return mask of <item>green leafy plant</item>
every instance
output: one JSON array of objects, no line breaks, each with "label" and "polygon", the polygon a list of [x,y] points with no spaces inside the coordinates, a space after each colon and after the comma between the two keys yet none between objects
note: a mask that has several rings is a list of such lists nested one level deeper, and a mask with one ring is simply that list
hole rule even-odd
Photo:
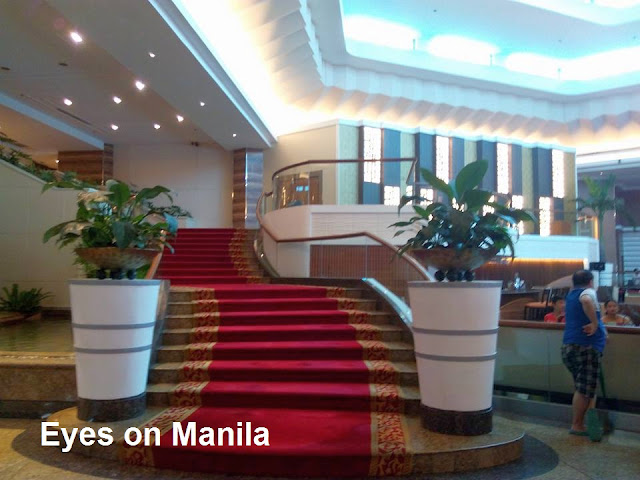
[{"label": "green leafy plant", "polygon": [[589,177],[583,178],[587,187],[588,198],[575,198],[577,209],[580,213],[586,210],[591,210],[597,219],[598,225],[598,236],[600,248],[600,260],[605,262],[605,251],[604,238],[602,234],[602,228],[604,217],[606,213],[612,211],[625,217],[635,229],[637,222],[625,205],[624,199],[611,196],[617,179],[614,175],[610,175],[602,181],[595,180]]},{"label": "green leafy plant", "polygon": [[[56,244],[61,248],[74,243],[79,247],[157,248],[164,245],[171,249],[167,241],[177,230],[177,219],[170,212],[175,211],[169,188],[158,186],[136,190],[120,180],[109,180],[104,187],[97,189],[71,176],[50,182],[43,187],[43,192],[54,187],[79,189],[76,215],[74,219],[56,225],[48,229],[43,236],[43,242],[57,236]],[[162,196],[172,204],[167,207],[158,207],[153,205],[152,200]]]},{"label": "green leafy plant", "polygon": [[41,309],[40,305],[43,300],[52,296],[50,292],[44,292],[40,289],[33,288],[29,290],[20,291],[18,284],[14,283],[10,290],[6,287],[2,288],[4,293],[0,300],[0,310],[16,312],[26,315],[31,315],[36,313]]},{"label": "green leafy plant", "polygon": [[55,177],[56,171],[43,167],[34,162],[31,156],[20,149],[26,146],[0,132],[0,159],[9,163],[29,173],[38,177],[46,182],[52,181]]},{"label": "green leafy plant", "polygon": [[[506,248],[513,259],[514,251],[512,235],[518,222],[535,222],[534,216],[523,210],[517,209],[490,199],[495,193],[478,188],[488,169],[488,161],[480,160],[466,165],[459,173],[457,177],[448,184],[426,169],[420,169],[424,181],[432,186],[439,194],[438,200],[426,206],[412,205],[416,215],[405,221],[394,223],[392,227],[401,228],[395,233],[396,237],[408,231],[415,233],[399,250],[400,256],[411,249],[433,249],[438,247],[452,249],[461,254],[469,250],[476,250],[494,255]],[[410,196],[404,195],[401,200],[399,209],[411,202],[427,202],[427,199],[418,195]]]}]

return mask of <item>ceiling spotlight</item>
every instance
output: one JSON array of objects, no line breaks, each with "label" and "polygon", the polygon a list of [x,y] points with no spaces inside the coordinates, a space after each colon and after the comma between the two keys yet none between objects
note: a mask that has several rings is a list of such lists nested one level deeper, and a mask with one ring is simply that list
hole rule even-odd
[{"label": "ceiling spotlight", "polygon": [[156,55],[152,52],[148,52],[148,53],[151,58],[155,58]]},{"label": "ceiling spotlight", "polygon": [[205,102],[201,101],[200,102],[200,106],[203,107],[205,106]]},{"label": "ceiling spotlight", "polygon": [[111,129],[115,131],[118,130],[119,127],[117,126],[119,125],[111,124]]},{"label": "ceiling spotlight", "polygon": [[156,123],[154,125],[154,129],[156,129],[156,130],[160,128],[161,126],[160,124]]},{"label": "ceiling spotlight", "polygon": [[64,98],[63,101],[64,104],[68,106],[71,106],[73,103],[70,99],[66,98]]},{"label": "ceiling spotlight", "polygon": [[178,122],[182,122],[184,119],[184,117],[180,115],[176,115],[176,119],[177,117]]},{"label": "ceiling spotlight", "polygon": [[60,161],[58,160],[60,159],[56,159],[55,162],[57,164],[59,164]]},{"label": "ceiling spotlight", "polygon": [[79,33],[75,31],[71,31],[70,34],[69,33],[71,39],[77,44],[83,42],[83,38],[82,37]]},{"label": "ceiling spotlight", "polygon": [[234,138],[238,136],[237,135],[236,133],[232,133],[234,134],[232,135]]},{"label": "ceiling spotlight", "polygon": [[123,101],[122,100],[120,97],[116,96],[114,96],[113,99],[114,103],[119,104]]},{"label": "ceiling spotlight", "polygon": [[145,90],[143,89],[147,86],[141,81],[137,80],[135,83],[136,88],[140,91]]}]

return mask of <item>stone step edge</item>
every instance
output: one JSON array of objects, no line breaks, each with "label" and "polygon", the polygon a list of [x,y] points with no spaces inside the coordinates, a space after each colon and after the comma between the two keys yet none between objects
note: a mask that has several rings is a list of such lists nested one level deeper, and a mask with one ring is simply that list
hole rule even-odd
[{"label": "stone step edge", "polygon": [[[175,389],[182,385],[188,385],[193,382],[182,382],[178,383],[167,383],[149,384],[146,391],[147,395],[147,406],[155,406],[171,407],[172,396]],[[402,407],[402,413],[409,415],[420,415],[420,392],[418,386],[404,385],[396,385],[399,397]],[[383,388],[385,384],[375,384]],[[197,403],[190,402],[193,406],[197,406]],[[260,397],[260,392],[256,392],[256,396]],[[385,397],[377,397],[382,400]],[[245,383],[251,384],[254,382],[246,382]],[[336,398],[342,398],[337,395]],[[375,399],[371,398],[372,402]],[[207,382],[201,382],[206,384]]]},{"label": "stone step edge", "polygon": [[[500,417],[494,418],[494,429],[490,434],[473,437],[443,435],[427,431],[421,426],[419,417],[400,414],[407,431],[407,454],[412,455],[411,470],[405,474],[437,474],[461,472],[502,465],[517,460],[522,455],[524,432],[513,422]],[[126,421],[106,423],[81,421],[77,417],[77,408],[73,407],[52,414],[47,421],[60,423],[57,430],[90,427],[96,431],[103,427],[111,427],[113,439],[117,440],[105,448],[96,442],[93,446],[85,447],[79,442],[74,442],[71,453],[110,460],[115,462],[119,460],[119,444],[127,428],[134,426],[140,426],[164,412],[167,408],[151,407],[140,417]]]}]

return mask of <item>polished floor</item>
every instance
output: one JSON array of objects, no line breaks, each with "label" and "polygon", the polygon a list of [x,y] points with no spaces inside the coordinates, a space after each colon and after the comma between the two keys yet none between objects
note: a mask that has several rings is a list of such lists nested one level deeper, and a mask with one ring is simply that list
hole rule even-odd
[{"label": "polished floor", "polygon": [[[601,443],[591,443],[587,438],[568,435],[566,426],[538,419],[518,417],[501,414],[526,431],[524,454],[520,460],[511,464],[481,471],[458,474],[404,477],[411,479],[425,478],[437,480],[454,479],[472,480],[509,479],[580,480],[587,479],[620,480],[640,478],[640,435],[621,431],[605,436]],[[0,478],[22,480],[81,480],[114,478],[138,480],[201,479],[237,479],[250,477],[231,477],[128,467],[109,461],[84,457],[69,453],[63,453],[53,447],[40,447],[40,420],[0,419]]]},{"label": "polished floor", "polygon": [[6,351],[13,352],[17,351],[24,352],[73,352],[73,344],[71,320],[62,318],[48,318],[44,317],[40,320],[25,320],[10,324],[0,325],[0,351]]}]

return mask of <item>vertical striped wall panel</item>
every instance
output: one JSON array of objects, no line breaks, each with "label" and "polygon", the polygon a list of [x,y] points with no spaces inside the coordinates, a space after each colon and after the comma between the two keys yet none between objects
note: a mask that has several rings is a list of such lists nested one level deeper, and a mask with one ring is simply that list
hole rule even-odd
[{"label": "vertical striped wall panel", "polygon": [[522,147],[519,145],[511,145],[511,192],[512,195],[523,195],[523,183],[522,172],[523,168],[522,161]]},{"label": "vertical striped wall panel", "polygon": [[[339,164],[336,166],[337,172],[337,203],[344,205],[358,204],[358,165],[354,163],[352,164]],[[346,125],[339,125],[338,130],[338,159],[358,159],[358,146],[359,132],[358,127]]]},{"label": "vertical striped wall panel", "polygon": [[[385,129],[383,131],[383,158],[396,158],[400,157],[401,149],[401,133],[395,130]],[[383,170],[383,184],[387,186],[400,186],[401,182],[401,165],[397,162],[384,164]]]},{"label": "vertical striped wall panel", "polygon": [[418,158],[418,164],[419,168],[425,168],[432,171],[435,171],[435,139],[434,135],[428,134],[420,133],[416,135],[416,146],[415,151]]},{"label": "vertical striped wall panel", "polygon": [[532,150],[533,168],[533,188],[534,196],[536,199],[542,196],[548,197],[552,195],[552,173],[551,150],[542,148],[535,148]]},{"label": "vertical striped wall panel", "polygon": [[233,151],[233,187],[232,218],[234,228],[257,228],[258,225],[255,213],[255,207],[262,190],[263,180],[263,152],[255,150],[242,149]]},{"label": "vertical striped wall panel", "polygon": [[460,171],[465,165],[465,143],[464,139],[454,137],[452,140],[451,159],[452,157],[452,168],[453,178],[455,178]]},{"label": "vertical striped wall panel", "polygon": [[571,233],[575,235],[576,225],[575,221],[577,217],[575,212],[576,208],[575,198],[577,197],[576,172],[575,153],[565,152],[564,156],[565,178],[565,195],[563,203],[563,208],[565,212],[565,219],[570,225]]},{"label": "vertical striped wall panel", "polygon": [[[401,133],[400,146],[400,158],[408,158],[415,157],[415,145],[414,134],[405,133]],[[401,195],[406,194],[407,179],[411,166],[411,162],[402,162],[400,174],[401,176]],[[409,183],[413,185],[413,182]]]},{"label": "vertical striped wall panel", "polygon": [[482,188],[491,191],[496,191],[497,187],[497,168],[496,147],[496,143],[482,140],[477,142],[476,148],[477,152],[477,160],[486,160],[488,163],[488,170],[482,182]]},{"label": "vertical striped wall panel", "polygon": [[[533,172],[532,149],[524,147],[522,149],[522,191],[524,202],[524,208],[529,209],[537,209],[538,207],[535,201],[536,198],[533,193]],[[525,233],[532,233],[536,230],[535,226],[529,223],[525,223]]]},{"label": "vertical striped wall panel", "polygon": [[476,142],[471,140],[464,140],[464,150],[465,148],[464,161],[465,165],[473,162],[477,160],[477,151]]}]

